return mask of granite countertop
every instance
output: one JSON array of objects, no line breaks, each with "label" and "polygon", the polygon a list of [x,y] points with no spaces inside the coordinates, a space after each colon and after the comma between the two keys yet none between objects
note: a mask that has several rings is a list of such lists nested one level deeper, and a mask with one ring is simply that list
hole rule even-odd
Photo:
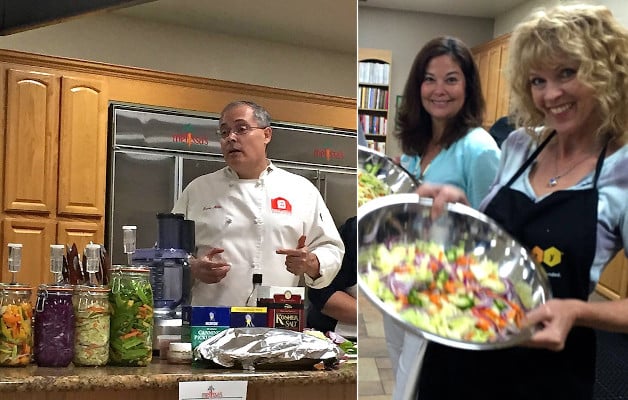
[{"label": "granite countertop", "polygon": [[355,362],[344,363],[337,369],[326,371],[307,370],[291,371],[251,371],[227,369],[206,369],[196,368],[190,365],[172,365],[163,360],[156,360],[148,367],[76,367],[72,365],[65,368],[42,368],[33,364],[27,367],[0,367],[0,392],[92,390],[127,390],[151,388],[173,389],[178,387],[178,382],[214,380],[246,380],[252,383],[269,384],[305,384],[309,383],[326,384],[351,384],[357,382],[357,366]]}]

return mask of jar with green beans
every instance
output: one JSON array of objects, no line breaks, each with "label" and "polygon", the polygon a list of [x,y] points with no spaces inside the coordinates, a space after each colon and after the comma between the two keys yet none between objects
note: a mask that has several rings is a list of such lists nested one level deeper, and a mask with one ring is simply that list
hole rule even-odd
[{"label": "jar with green beans", "polygon": [[111,308],[110,345],[109,364],[121,366],[146,366],[152,361],[153,305],[153,294],[149,279],[149,267],[116,266],[112,269],[111,290],[109,297],[109,301]]}]

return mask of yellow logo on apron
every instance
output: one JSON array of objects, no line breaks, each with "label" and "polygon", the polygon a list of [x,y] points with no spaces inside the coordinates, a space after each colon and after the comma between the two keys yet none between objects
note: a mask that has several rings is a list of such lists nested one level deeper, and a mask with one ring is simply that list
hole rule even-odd
[{"label": "yellow logo on apron", "polygon": [[543,251],[540,247],[536,246],[532,249],[531,254],[534,260],[538,263],[543,263],[549,267],[554,267],[562,262],[562,252],[553,246]]}]

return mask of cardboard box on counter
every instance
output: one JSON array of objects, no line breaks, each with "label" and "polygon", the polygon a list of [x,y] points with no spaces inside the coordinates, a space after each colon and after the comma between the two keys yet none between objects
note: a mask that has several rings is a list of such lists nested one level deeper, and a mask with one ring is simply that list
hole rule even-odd
[{"label": "cardboard box on counter", "polygon": [[267,326],[273,328],[278,328],[291,330],[301,332],[305,326],[304,305],[305,288],[301,287],[291,287],[261,286],[258,290],[257,306],[267,307]]},{"label": "cardboard box on counter", "polygon": [[231,322],[230,326],[233,328],[244,327],[268,327],[267,316],[267,307],[231,307]]},{"label": "cardboard box on counter", "polygon": [[218,306],[194,306],[186,305],[182,307],[182,325],[197,326],[219,326],[230,327],[230,307]]},{"label": "cardboard box on counter", "polygon": [[182,322],[181,337],[182,341],[191,343],[193,349],[197,347],[202,342],[229,328],[231,321],[231,314],[230,307],[196,306],[191,306],[187,305],[182,307]]}]

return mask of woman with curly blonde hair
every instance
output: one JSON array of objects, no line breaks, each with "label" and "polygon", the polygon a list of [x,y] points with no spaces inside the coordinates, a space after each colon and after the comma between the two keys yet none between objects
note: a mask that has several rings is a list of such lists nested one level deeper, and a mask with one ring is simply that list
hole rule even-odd
[{"label": "woman with curly blonde hair", "polygon": [[[602,302],[586,302],[606,265],[623,248],[628,255],[628,97],[628,31],[617,22],[606,7],[587,5],[564,5],[536,13],[515,28],[510,43],[509,77],[511,85],[513,119],[521,128],[512,133],[503,144],[499,173],[480,208],[529,249],[546,271],[552,288],[553,299],[527,314],[528,323],[537,328],[530,341],[517,348],[484,352],[458,350],[433,344],[428,346],[419,380],[419,396],[420,400],[472,398],[493,399],[592,399],[595,379],[596,343],[594,328],[628,333],[628,299]],[[456,188],[444,186],[421,186],[418,194],[434,198],[435,214],[449,201],[465,201],[464,194]]]}]

